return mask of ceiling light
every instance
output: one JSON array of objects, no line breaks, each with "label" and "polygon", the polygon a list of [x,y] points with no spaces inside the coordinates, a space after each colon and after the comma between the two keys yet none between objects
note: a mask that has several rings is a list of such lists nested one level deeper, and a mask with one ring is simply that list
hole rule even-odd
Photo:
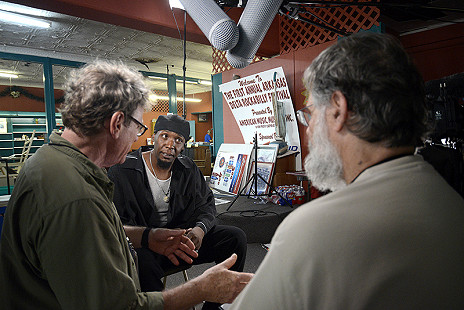
[{"label": "ceiling light", "polygon": [[25,6],[0,1],[0,10],[5,11],[13,12],[23,14],[35,16],[39,16],[43,17],[47,15],[47,12],[43,10]]},{"label": "ceiling light", "polygon": [[152,76],[148,76],[148,78],[153,79],[163,80],[167,80],[167,78],[165,77]]},{"label": "ceiling light", "polygon": [[[185,100],[185,102],[192,102],[197,103],[202,101],[202,99],[194,98],[190,98],[186,97]],[[183,98],[181,97],[177,97],[177,101],[183,101]]]},{"label": "ceiling light", "polygon": [[[187,80],[185,82],[189,84],[194,84],[199,85],[197,84],[206,85],[212,85],[212,82],[207,80],[199,80],[195,81]],[[184,81],[180,79],[179,80],[178,78],[177,83],[181,83]]]},{"label": "ceiling light", "polygon": [[212,82],[208,80],[199,80],[199,84],[206,85],[212,85]]},{"label": "ceiling light", "polygon": [[6,21],[11,23],[15,23],[23,25],[38,27],[45,28],[49,28],[51,25],[51,23],[39,19],[26,16],[18,14],[0,10],[0,20]]},{"label": "ceiling light", "polygon": [[[194,80],[190,80],[192,79],[184,81],[188,84],[195,84],[208,85],[212,85],[212,82],[208,80],[200,80],[202,79]],[[153,79],[166,81],[168,79],[166,77],[152,76],[148,76],[148,78]],[[183,83],[183,78],[181,77],[177,77],[176,79],[176,83]]]},{"label": "ceiling light", "polygon": [[[167,96],[161,96],[154,94],[149,95],[149,97],[150,101],[164,100],[169,100],[169,97]],[[187,102],[197,102],[197,103],[202,101],[202,99],[192,98],[190,98],[186,97],[185,100]],[[183,101],[183,98],[181,97],[177,97],[177,101]]]},{"label": "ceiling light", "polygon": [[18,78],[18,75],[17,74],[2,72],[0,72],[0,77],[11,78]]},{"label": "ceiling light", "polygon": [[172,10],[172,8],[178,8],[184,10],[185,10],[183,6],[179,0],[169,0],[169,4]]},{"label": "ceiling light", "polygon": [[149,98],[150,101],[156,101],[157,100],[157,96],[154,94],[150,94],[148,98]]},{"label": "ceiling light", "polygon": [[[188,84],[197,84],[195,85],[199,84],[198,82],[194,81],[186,80],[185,83]],[[176,83],[183,83],[183,80],[179,79],[176,79]]]}]

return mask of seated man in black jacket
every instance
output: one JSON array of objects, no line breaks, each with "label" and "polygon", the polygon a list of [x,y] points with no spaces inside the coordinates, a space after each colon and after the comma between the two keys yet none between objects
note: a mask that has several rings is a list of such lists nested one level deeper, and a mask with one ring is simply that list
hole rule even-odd
[{"label": "seated man in black jacket", "polygon": [[[246,236],[242,230],[234,226],[216,225],[216,211],[214,197],[201,172],[191,159],[180,154],[190,133],[189,123],[177,115],[161,115],[156,121],[153,138],[154,148],[142,147],[127,156],[125,163],[109,168],[108,175],[115,184],[114,202],[127,235],[135,246],[140,245],[136,250],[138,255],[140,284],[143,291],[162,291],[163,287],[161,279],[165,270],[179,264],[179,258],[187,263],[199,264],[210,262],[221,262],[235,252],[238,256],[237,262],[230,270],[243,271],[246,253]],[[195,245],[199,255],[194,260],[181,251],[167,257],[156,253],[150,250],[150,230],[158,227],[187,229],[187,235]],[[205,303],[203,309],[218,309],[218,304]]]}]

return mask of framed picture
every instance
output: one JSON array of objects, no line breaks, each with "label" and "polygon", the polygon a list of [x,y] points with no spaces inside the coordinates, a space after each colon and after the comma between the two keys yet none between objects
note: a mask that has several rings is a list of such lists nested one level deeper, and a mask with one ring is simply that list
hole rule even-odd
[{"label": "framed picture", "polygon": [[207,122],[208,118],[207,120],[207,114],[205,113],[202,113],[198,114],[198,122]]},{"label": "framed picture", "polygon": [[5,133],[9,132],[7,130],[7,118],[0,118],[0,133]]},{"label": "framed picture", "polygon": [[[257,193],[259,195],[264,194],[268,194],[269,190],[269,185],[272,179],[274,166],[274,163],[270,162],[258,162],[257,169],[257,174],[260,176],[256,176],[257,180],[257,190],[255,190],[255,183],[253,179],[248,185],[247,192],[249,194],[253,194]],[[254,160],[251,164],[250,177],[253,177],[255,173],[255,164]],[[263,178],[265,181],[264,183]]]}]

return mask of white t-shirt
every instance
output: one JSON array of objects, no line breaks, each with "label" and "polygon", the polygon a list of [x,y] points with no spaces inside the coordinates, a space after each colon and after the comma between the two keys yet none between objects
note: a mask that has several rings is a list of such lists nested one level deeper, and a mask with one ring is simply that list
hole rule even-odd
[{"label": "white t-shirt", "polygon": [[166,195],[169,199],[170,191],[171,176],[166,180],[161,180],[154,176],[149,167],[143,156],[142,156],[144,164],[146,170],[151,191],[154,201],[154,206],[156,210],[155,216],[156,214],[160,218],[156,220],[159,222],[159,227],[164,227],[167,223],[167,215],[169,207],[169,200],[165,201]]}]

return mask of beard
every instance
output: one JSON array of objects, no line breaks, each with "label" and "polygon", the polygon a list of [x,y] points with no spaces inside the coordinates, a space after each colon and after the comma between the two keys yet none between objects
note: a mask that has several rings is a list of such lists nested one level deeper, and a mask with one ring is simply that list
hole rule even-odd
[{"label": "beard", "polygon": [[164,170],[166,170],[170,168],[171,168],[172,162],[168,162],[164,161],[159,158],[157,158],[157,163],[158,167]]},{"label": "beard", "polygon": [[313,186],[322,191],[330,190],[333,191],[337,190],[346,186],[346,183],[343,177],[343,167],[341,158],[335,147],[328,138],[328,132],[325,120],[324,113],[321,113],[316,121],[312,139],[308,144],[309,154],[304,161],[304,165],[306,173]]}]

